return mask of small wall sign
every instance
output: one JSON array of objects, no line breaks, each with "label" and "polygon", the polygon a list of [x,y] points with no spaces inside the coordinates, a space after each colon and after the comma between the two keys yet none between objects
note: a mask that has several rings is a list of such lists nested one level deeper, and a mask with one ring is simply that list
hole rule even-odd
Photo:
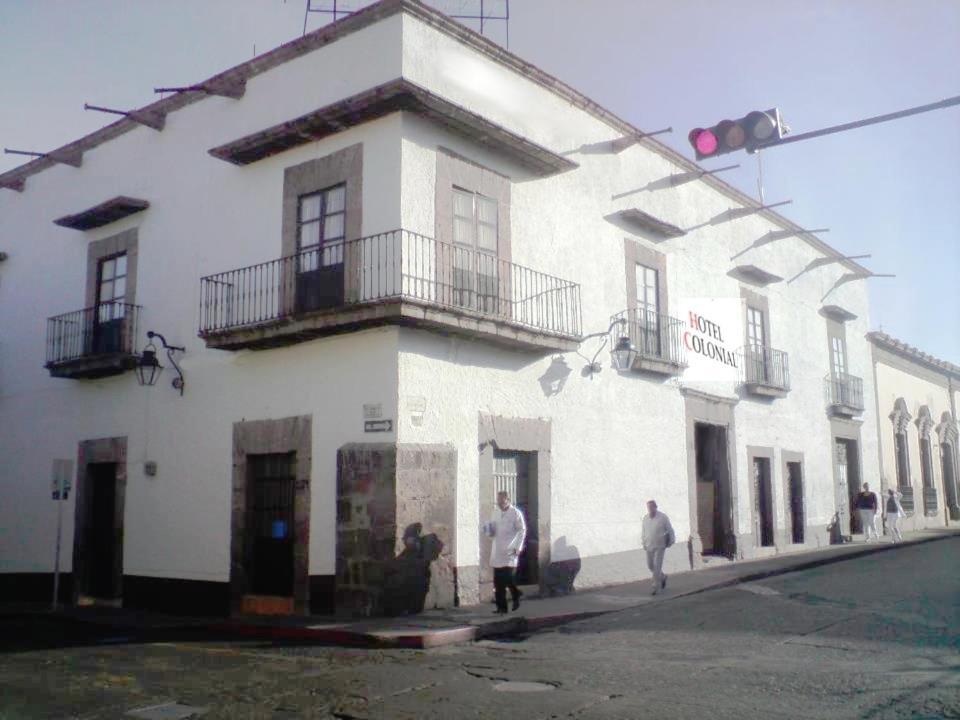
[{"label": "small wall sign", "polygon": [[364,432],[392,432],[392,419],[386,419],[384,420],[368,420],[364,422]]},{"label": "small wall sign", "polygon": [[55,459],[53,466],[52,489],[52,500],[67,500],[72,487],[72,475],[73,461],[68,459]]}]

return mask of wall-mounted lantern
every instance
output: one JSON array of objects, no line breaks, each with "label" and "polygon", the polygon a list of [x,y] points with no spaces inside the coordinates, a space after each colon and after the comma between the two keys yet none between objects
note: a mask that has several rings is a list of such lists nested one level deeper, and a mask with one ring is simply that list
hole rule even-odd
[{"label": "wall-mounted lantern", "polygon": [[611,362],[613,367],[620,371],[630,370],[637,357],[638,352],[631,342],[629,337],[625,334],[619,336],[616,344],[611,350]]},{"label": "wall-mounted lantern", "polygon": [[159,338],[170,362],[179,375],[171,381],[172,386],[180,391],[180,395],[183,395],[185,381],[183,373],[173,356],[173,352],[186,352],[184,347],[169,345],[162,334],[148,331],[147,336],[150,341],[140,355],[136,368],[138,383],[142,386],[152,386],[156,384],[164,368],[159,362],[157,355],[157,348],[152,339]]},{"label": "wall-mounted lantern", "polygon": [[[590,334],[582,338],[581,342],[594,337],[604,337],[609,339],[615,327],[619,326],[619,332],[616,342],[611,349],[611,364],[617,371],[630,370],[638,354],[627,333],[626,320],[620,317],[612,322],[606,331]],[[597,358],[606,345],[606,340],[596,352],[585,370],[592,380],[593,375],[601,371],[602,366],[597,362]]]}]

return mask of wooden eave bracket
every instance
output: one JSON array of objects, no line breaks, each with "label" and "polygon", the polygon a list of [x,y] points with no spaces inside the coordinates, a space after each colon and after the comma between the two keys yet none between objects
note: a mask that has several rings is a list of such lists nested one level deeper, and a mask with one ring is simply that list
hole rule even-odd
[{"label": "wooden eave bracket", "polygon": [[0,188],[10,189],[19,192],[24,192],[25,188],[25,178],[18,178],[4,181],[0,181]]},{"label": "wooden eave bracket", "polygon": [[132,120],[140,124],[151,128],[157,131],[162,131],[165,125],[166,113],[158,111],[143,111],[135,110],[130,112],[126,115]]},{"label": "wooden eave bracket", "polygon": [[208,94],[226,97],[234,99],[241,99],[245,93],[246,85],[246,79],[242,78],[223,78],[225,79],[214,80],[206,82],[201,85],[202,90]]},{"label": "wooden eave bracket", "polygon": [[76,151],[72,152],[68,151],[61,151],[57,150],[46,154],[45,157],[56,162],[78,168],[82,166],[82,159],[83,155],[82,151]]}]

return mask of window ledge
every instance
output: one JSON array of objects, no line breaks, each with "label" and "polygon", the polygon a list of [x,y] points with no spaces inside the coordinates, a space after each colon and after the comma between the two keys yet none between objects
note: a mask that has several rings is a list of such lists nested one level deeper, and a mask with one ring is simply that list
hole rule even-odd
[{"label": "window ledge", "polygon": [[756,286],[764,286],[783,281],[782,277],[766,271],[754,265],[741,265],[734,268],[728,273],[731,277]]},{"label": "window ledge", "polygon": [[101,227],[142,211],[149,207],[149,201],[125,196],[118,196],[73,215],[64,216],[53,221],[58,226],[84,231]]}]

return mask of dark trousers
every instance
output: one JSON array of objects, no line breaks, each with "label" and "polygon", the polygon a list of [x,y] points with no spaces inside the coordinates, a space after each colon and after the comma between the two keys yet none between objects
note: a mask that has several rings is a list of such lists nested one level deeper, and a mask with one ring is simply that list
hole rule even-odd
[{"label": "dark trousers", "polygon": [[494,568],[494,579],[495,599],[497,610],[507,611],[506,592],[509,587],[512,600],[516,602],[520,594],[520,592],[515,583],[515,568],[509,567],[498,567]]}]

